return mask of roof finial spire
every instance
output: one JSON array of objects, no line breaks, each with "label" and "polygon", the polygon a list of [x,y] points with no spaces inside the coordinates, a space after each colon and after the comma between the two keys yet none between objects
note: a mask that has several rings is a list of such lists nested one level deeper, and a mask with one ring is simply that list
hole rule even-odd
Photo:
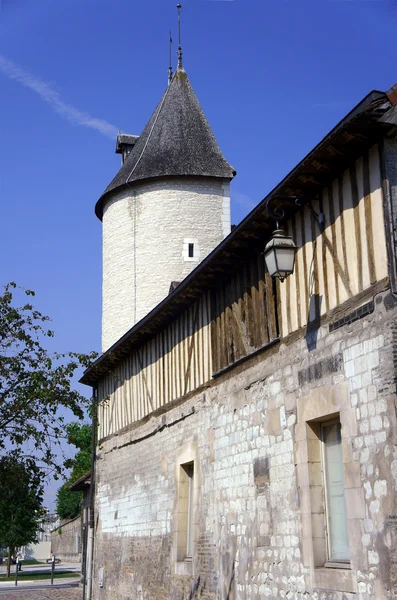
[{"label": "roof finial spire", "polygon": [[177,4],[178,14],[178,70],[183,70],[182,57],[181,36],[181,29],[180,24],[181,26],[181,20],[180,18],[182,5],[179,3]]},{"label": "roof finial spire", "polygon": [[168,85],[170,85],[173,76],[172,61],[172,44],[173,42],[172,37],[172,33],[170,30],[169,45],[169,60],[168,79]]}]

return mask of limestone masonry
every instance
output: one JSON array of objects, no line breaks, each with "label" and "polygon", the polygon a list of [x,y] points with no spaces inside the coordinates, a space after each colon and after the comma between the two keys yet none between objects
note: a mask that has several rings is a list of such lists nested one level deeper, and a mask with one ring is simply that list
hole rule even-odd
[{"label": "limestone masonry", "polygon": [[[107,349],[156,305],[167,296],[172,281],[179,282],[230,233],[230,184],[214,178],[191,179],[185,178],[154,181],[147,183],[135,184],[133,188],[114,195],[105,205],[103,217],[103,307],[102,320],[103,350]],[[195,256],[186,261],[183,255],[185,239],[193,239]]]},{"label": "limestone masonry", "polygon": [[[243,370],[226,375],[205,391],[128,432],[99,443],[97,469],[97,567],[105,567],[106,589],[97,589],[95,598],[155,598],[159,600],[175,598],[227,599],[298,598],[337,600],[394,598],[397,590],[397,520],[396,509],[397,471],[394,352],[397,346],[396,303],[389,307],[387,294],[377,296],[376,311],[369,317],[329,334],[327,324],[320,328],[316,350],[308,357],[305,337],[255,359]],[[338,412],[342,423],[348,531],[351,542],[351,566],[350,570],[315,568],[316,554],[325,538],[321,508],[324,501],[322,485],[311,499],[310,488],[321,476],[315,473],[316,458],[312,440],[306,436],[306,419],[327,417]],[[195,492],[195,550],[190,572],[179,576],[176,569],[177,471],[183,452],[193,459],[199,476]],[[301,384],[310,365],[316,365],[319,376]]]}]

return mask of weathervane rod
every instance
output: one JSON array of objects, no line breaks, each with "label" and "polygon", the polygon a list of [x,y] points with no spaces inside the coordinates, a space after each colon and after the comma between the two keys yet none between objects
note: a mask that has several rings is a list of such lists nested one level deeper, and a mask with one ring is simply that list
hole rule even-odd
[{"label": "weathervane rod", "polygon": [[179,2],[177,5],[178,13],[178,63],[178,70],[183,69],[182,58],[181,36],[181,10],[182,6]]},{"label": "weathervane rod", "polygon": [[172,61],[172,41],[173,43],[172,37],[172,33],[170,30],[169,47],[169,60],[168,79],[168,85],[170,85],[173,76]]}]

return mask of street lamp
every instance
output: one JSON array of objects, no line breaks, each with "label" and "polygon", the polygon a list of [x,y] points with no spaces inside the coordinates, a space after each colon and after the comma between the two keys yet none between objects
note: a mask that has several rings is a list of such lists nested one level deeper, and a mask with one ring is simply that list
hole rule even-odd
[{"label": "street lamp", "polygon": [[277,228],[273,233],[273,236],[267,244],[265,248],[264,255],[265,262],[270,276],[279,278],[282,283],[287,276],[293,273],[296,253],[298,249],[291,236],[286,236],[282,229]]},{"label": "street lamp", "polygon": [[298,249],[291,236],[285,235],[284,231],[279,225],[279,220],[284,219],[285,215],[285,211],[280,206],[276,206],[273,210],[270,207],[270,203],[276,200],[294,201],[297,206],[300,207],[306,204],[317,221],[322,232],[324,229],[324,217],[323,213],[318,214],[314,210],[310,202],[304,198],[299,196],[292,196],[274,195],[267,200],[265,207],[266,211],[270,217],[276,220],[276,228],[273,232],[272,237],[266,245],[264,252],[264,257],[268,272],[271,277],[276,277],[282,282],[291,274],[293,273],[296,253]]}]

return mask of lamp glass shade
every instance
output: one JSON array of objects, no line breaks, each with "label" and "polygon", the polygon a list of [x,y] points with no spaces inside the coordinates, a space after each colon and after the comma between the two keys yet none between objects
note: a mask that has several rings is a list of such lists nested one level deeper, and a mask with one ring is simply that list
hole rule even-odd
[{"label": "lamp glass shade", "polygon": [[293,273],[296,253],[298,249],[291,236],[286,236],[282,230],[277,230],[273,232],[273,236],[266,246],[264,253],[265,262],[270,276],[277,277],[282,281],[289,275]]},{"label": "lamp glass shade", "polygon": [[267,252],[265,249],[265,261],[269,274],[273,277],[278,270],[277,267],[277,262],[275,249],[272,247],[267,250]]}]

